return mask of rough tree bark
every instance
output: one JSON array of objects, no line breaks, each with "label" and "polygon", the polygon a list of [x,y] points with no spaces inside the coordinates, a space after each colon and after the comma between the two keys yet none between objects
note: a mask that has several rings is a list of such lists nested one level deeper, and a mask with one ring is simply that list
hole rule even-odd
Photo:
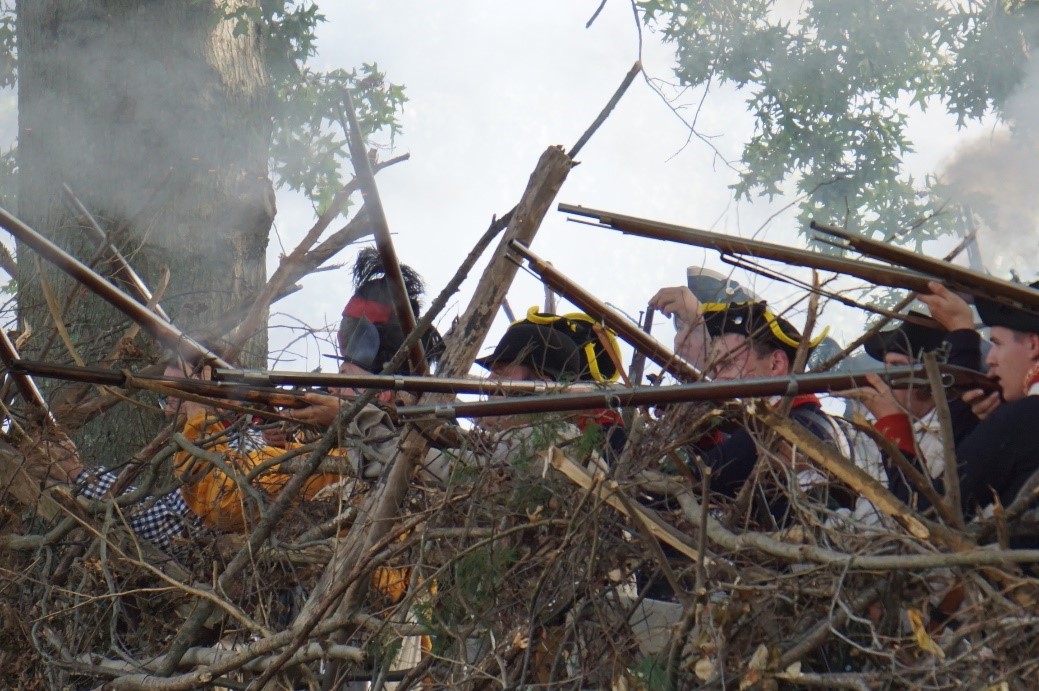
[{"label": "rough tree bark", "polygon": [[[66,182],[113,235],[113,239],[147,283],[154,285],[167,266],[172,276],[162,304],[179,327],[196,335],[226,310],[248,303],[265,282],[265,252],[276,205],[267,167],[271,128],[268,81],[260,37],[254,29],[236,36],[234,22],[220,20],[220,7],[236,4],[258,5],[259,0],[168,2],[160,0],[21,0],[18,4],[19,86],[19,216],[86,262],[96,251],[62,203],[61,185]],[[89,363],[105,358],[127,326],[125,319],[46,266],[41,273],[31,251],[19,251],[19,306],[21,323],[34,331],[26,352],[63,361],[72,359],[55,332],[45,290],[51,285],[58,305],[71,301],[63,319],[82,359]],[[159,421],[151,412],[126,408],[123,414],[109,415],[84,432],[78,441],[86,456],[116,462],[143,444]],[[260,332],[247,346],[244,358],[249,365],[266,363],[266,332]],[[141,341],[120,351],[121,364],[131,364],[157,349]]]}]

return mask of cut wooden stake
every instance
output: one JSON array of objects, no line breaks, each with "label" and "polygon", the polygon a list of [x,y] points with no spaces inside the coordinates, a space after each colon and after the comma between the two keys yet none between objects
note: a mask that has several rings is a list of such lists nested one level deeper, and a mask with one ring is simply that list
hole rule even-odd
[{"label": "cut wooden stake", "polygon": [[[552,466],[577,485],[604,501],[621,513],[645,527],[656,539],[669,545],[695,562],[700,559],[700,552],[687,543],[679,531],[661,520],[650,511],[629,498],[621,498],[620,487],[617,482],[600,477],[595,477],[553,445],[542,455]],[[703,561],[707,564],[712,564],[713,560],[705,556]]]}]

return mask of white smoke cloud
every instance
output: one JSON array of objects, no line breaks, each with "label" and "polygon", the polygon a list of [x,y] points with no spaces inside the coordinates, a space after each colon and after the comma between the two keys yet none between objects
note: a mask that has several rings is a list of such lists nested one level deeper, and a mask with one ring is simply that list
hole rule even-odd
[{"label": "white smoke cloud", "polygon": [[979,243],[989,271],[1004,279],[1014,272],[1030,281],[1039,271],[1039,195],[1036,190],[1036,182],[1039,178],[1039,61],[1032,60],[1022,82],[1007,101],[1005,109],[1006,122],[995,127],[985,136],[971,140],[957,149],[941,174],[942,194],[952,201],[969,205],[983,223],[978,235]]}]

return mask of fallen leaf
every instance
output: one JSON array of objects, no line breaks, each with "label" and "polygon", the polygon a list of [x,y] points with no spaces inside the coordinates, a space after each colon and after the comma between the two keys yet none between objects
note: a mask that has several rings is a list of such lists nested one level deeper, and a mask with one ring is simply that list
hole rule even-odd
[{"label": "fallen leaf", "polygon": [[927,632],[920,611],[914,608],[909,608],[907,614],[914,636],[916,642],[919,648],[940,658],[945,659],[945,653],[935,642]]},{"label": "fallen leaf", "polygon": [[705,657],[698,660],[694,667],[694,673],[701,681],[706,681],[714,677],[716,669],[715,664],[710,659]]}]

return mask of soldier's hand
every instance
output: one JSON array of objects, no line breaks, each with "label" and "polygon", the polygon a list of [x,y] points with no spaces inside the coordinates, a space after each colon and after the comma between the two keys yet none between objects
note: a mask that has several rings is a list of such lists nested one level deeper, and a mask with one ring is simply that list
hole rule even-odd
[{"label": "soldier's hand", "polygon": [[699,301],[687,286],[663,287],[651,298],[648,304],[669,317],[674,317],[677,321],[676,330],[680,330],[684,325],[693,325],[701,319],[701,306]]},{"label": "soldier's hand", "polygon": [[918,298],[929,307],[932,317],[946,329],[950,331],[974,328],[974,318],[970,307],[963,298],[949,290],[940,283],[932,281],[927,284],[932,294],[918,294]]},{"label": "soldier's hand", "polygon": [[291,423],[284,423],[272,426],[266,426],[261,429],[261,434],[266,445],[275,448],[287,448],[290,441],[290,434],[284,425]]},{"label": "soldier's hand", "polygon": [[860,401],[873,415],[876,420],[895,414],[904,413],[905,411],[895,398],[891,388],[881,377],[874,373],[866,374],[868,384],[858,388],[833,393],[835,396],[854,399]]},{"label": "soldier's hand", "polygon": [[996,410],[1002,402],[999,390],[987,394],[981,389],[974,389],[963,393],[961,397],[964,402],[970,405],[973,413],[980,420],[984,420]]},{"label": "soldier's hand", "polygon": [[302,423],[320,427],[328,427],[333,423],[342,407],[348,403],[338,396],[310,392],[304,395],[304,399],[308,405],[301,408],[285,410],[283,414],[287,417]]}]

